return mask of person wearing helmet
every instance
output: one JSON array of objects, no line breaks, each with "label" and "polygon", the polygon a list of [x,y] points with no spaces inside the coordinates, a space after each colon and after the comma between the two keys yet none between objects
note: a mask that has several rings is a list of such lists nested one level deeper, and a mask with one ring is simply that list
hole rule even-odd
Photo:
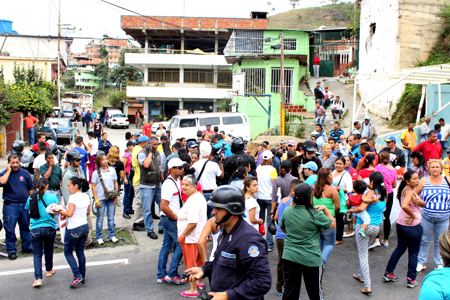
[{"label": "person wearing helmet", "polygon": [[228,183],[229,179],[232,174],[239,166],[242,161],[246,161],[250,162],[250,173],[254,174],[254,172],[256,169],[256,164],[254,158],[249,154],[245,152],[245,143],[241,137],[237,137],[232,140],[231,145],[231,151],[234,155],[230,156],[226,158],[223,164],[225,173],[223,181],[224,182]]},{"label": "person wearing helmet", "polygon": [[[298,168],[300,165],[308,163],[310,161],[312,161],[316,163],[319,170],[322,166],[321,162],[315,155],[316,150],[315,145],[312,141],[307,141],[303,143],[302,148],[302,150],[305,152],[301,155],[299,155],[291,159],[290,160],[292,164],[292,169],[291,174],[296,177],[299,178]],[[303,172],[303,176],[306,180],[308,176]]]},{"label": "person wearing helmet", "polygon": [[214,207],[213,212],[216,224],[224,228],[212,262],[206,262],[204,266],[191,268],[186,271],[190,276],[190,281],[206,277],[210,277],[211,295],[216,299],[263,299],[264,295],[270,290],[272,281],[267,252],[267,245],[262,236],[256,232],[254,227],[245,221],[242,216],[245,211],[245,201],[243,192],[236,187],[227,185],[218,187],[211,195],[208,205]]}]

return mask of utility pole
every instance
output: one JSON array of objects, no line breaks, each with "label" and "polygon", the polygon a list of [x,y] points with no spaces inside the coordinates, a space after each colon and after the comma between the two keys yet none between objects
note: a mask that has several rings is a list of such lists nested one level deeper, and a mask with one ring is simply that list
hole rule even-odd
[{"label": "utility pole", "polygon": [[61,12],[60,14],[61,8],[61,0],[59,0],[58,19],[58,51],[57,53],[58,57],[57,61],[58,69],[57,79],[58,97],[58,105],[60,114],[61,114],[61,110],[60,95],[60,50],[61,30]]},{"label": "utility pole", "polygon": [[282,31],[281,33],[281,95],[280,116],[280,133],[283,137],[285,134],[285,89],[284,58],[284,36]]}]

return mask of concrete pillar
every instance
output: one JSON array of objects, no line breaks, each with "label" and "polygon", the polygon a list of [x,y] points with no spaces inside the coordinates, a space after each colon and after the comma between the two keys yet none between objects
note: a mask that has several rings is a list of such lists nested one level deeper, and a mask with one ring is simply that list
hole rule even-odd
[{"label": "concrete pillar", "polygon": [[184,30],[181,35],[181,54],[186,54],[184,53],[185,47],[185,41]]},{"label": "concrete pillar", "polygon": [[180,84],[184,84],[184,67],[182,66],[180,66],[179,73],[179,82]]},{"label": "concrete pillar", "polygon": [[144,71],[144,84],[147,84],[148,82],[148,67],[145,67],[143,73]]},{"label": "concrete pillar", "polygon": [[216,33],[215,38],[215,55],[218,55],[218,36]]},{"label": "concrete pillar", "polygon": [[218,72],[217,67],[214,67],[213,82],[216,87],[217,87],[218,79]]},{"label": "concrete pillar", "polygon": [[145,45],[144,50],[145,48],[144,52],[147,53],[148,53],[148,38],[146,35],[145,40]]},{"label": "concrete pillar", "polygon": [[183,109],[183,102],[182,98],[180,98],[178,99],[179,103],[179,109]]}]

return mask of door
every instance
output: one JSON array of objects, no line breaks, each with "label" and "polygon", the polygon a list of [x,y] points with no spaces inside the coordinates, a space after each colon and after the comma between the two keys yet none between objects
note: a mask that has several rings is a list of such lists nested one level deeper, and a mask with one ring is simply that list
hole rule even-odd
[{"label": "door", "polygon": [[16,140],[20,140],[20,113],[13,113],[11,120],[12,122],[8,125],[5,126],[6,130],[6,151],[10,150],[12,146],[12,143]]},{"label": "door", "polygon": [[322,77],[333,77],[334,75],[334,60],[321,60],[320,63],[319,76]]}]

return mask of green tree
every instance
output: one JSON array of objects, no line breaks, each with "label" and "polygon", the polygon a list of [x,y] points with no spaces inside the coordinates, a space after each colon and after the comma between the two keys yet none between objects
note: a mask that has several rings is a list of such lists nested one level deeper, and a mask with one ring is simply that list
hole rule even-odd
[{"label": "green tree", "polygon": [[110,70],[107,64],[108,63],[102,62],[100,64],[96,66],[94,70],[94,75],[98,77],[99,77],[100,80],[104,90],[106,82],[108,81],[109,77]]},{"label": "green tree", "polygon": [[108,57],[108,52],[106,48],[107,47],[102,46],[104,47],[102,47],[99,49],[99,53],[100,57],[104,59]]},{"label": "green tree", "polygon": [[351,35],[354,37],[358,36],[360,31],[360,9],[356,10],[354,10],[348,14],[349,20],[350,18],[351,24],[348,26],[347,26],[346,30],[351,30]]},{"label": "green tree", "polygon": [[110,75],[110,79],[112,83],[117,84],[115,85],[119,87],[120,91],[125,84],[129,81],[137,81],[142,80],[143,76],[143,75],[142,71],[136,68],[129,66],[117,66],[117,67],[113,69]]},{"label": "green tree", "polygon": [[108,97],[109,102],[111,107],[121,107],[122,105],[122,101],[128,99],[132,99],[126,96],[126,91],[122,90],[124,91],[119,91],[115,93],[110,94]]},{"label": "green tree", "polygon": [[65,87],[66,88],[70,89],[74,88],[76,83],[74,75],[74,72],[70,70],[69,70],[61,77],[61,81],[64,83]]}]

